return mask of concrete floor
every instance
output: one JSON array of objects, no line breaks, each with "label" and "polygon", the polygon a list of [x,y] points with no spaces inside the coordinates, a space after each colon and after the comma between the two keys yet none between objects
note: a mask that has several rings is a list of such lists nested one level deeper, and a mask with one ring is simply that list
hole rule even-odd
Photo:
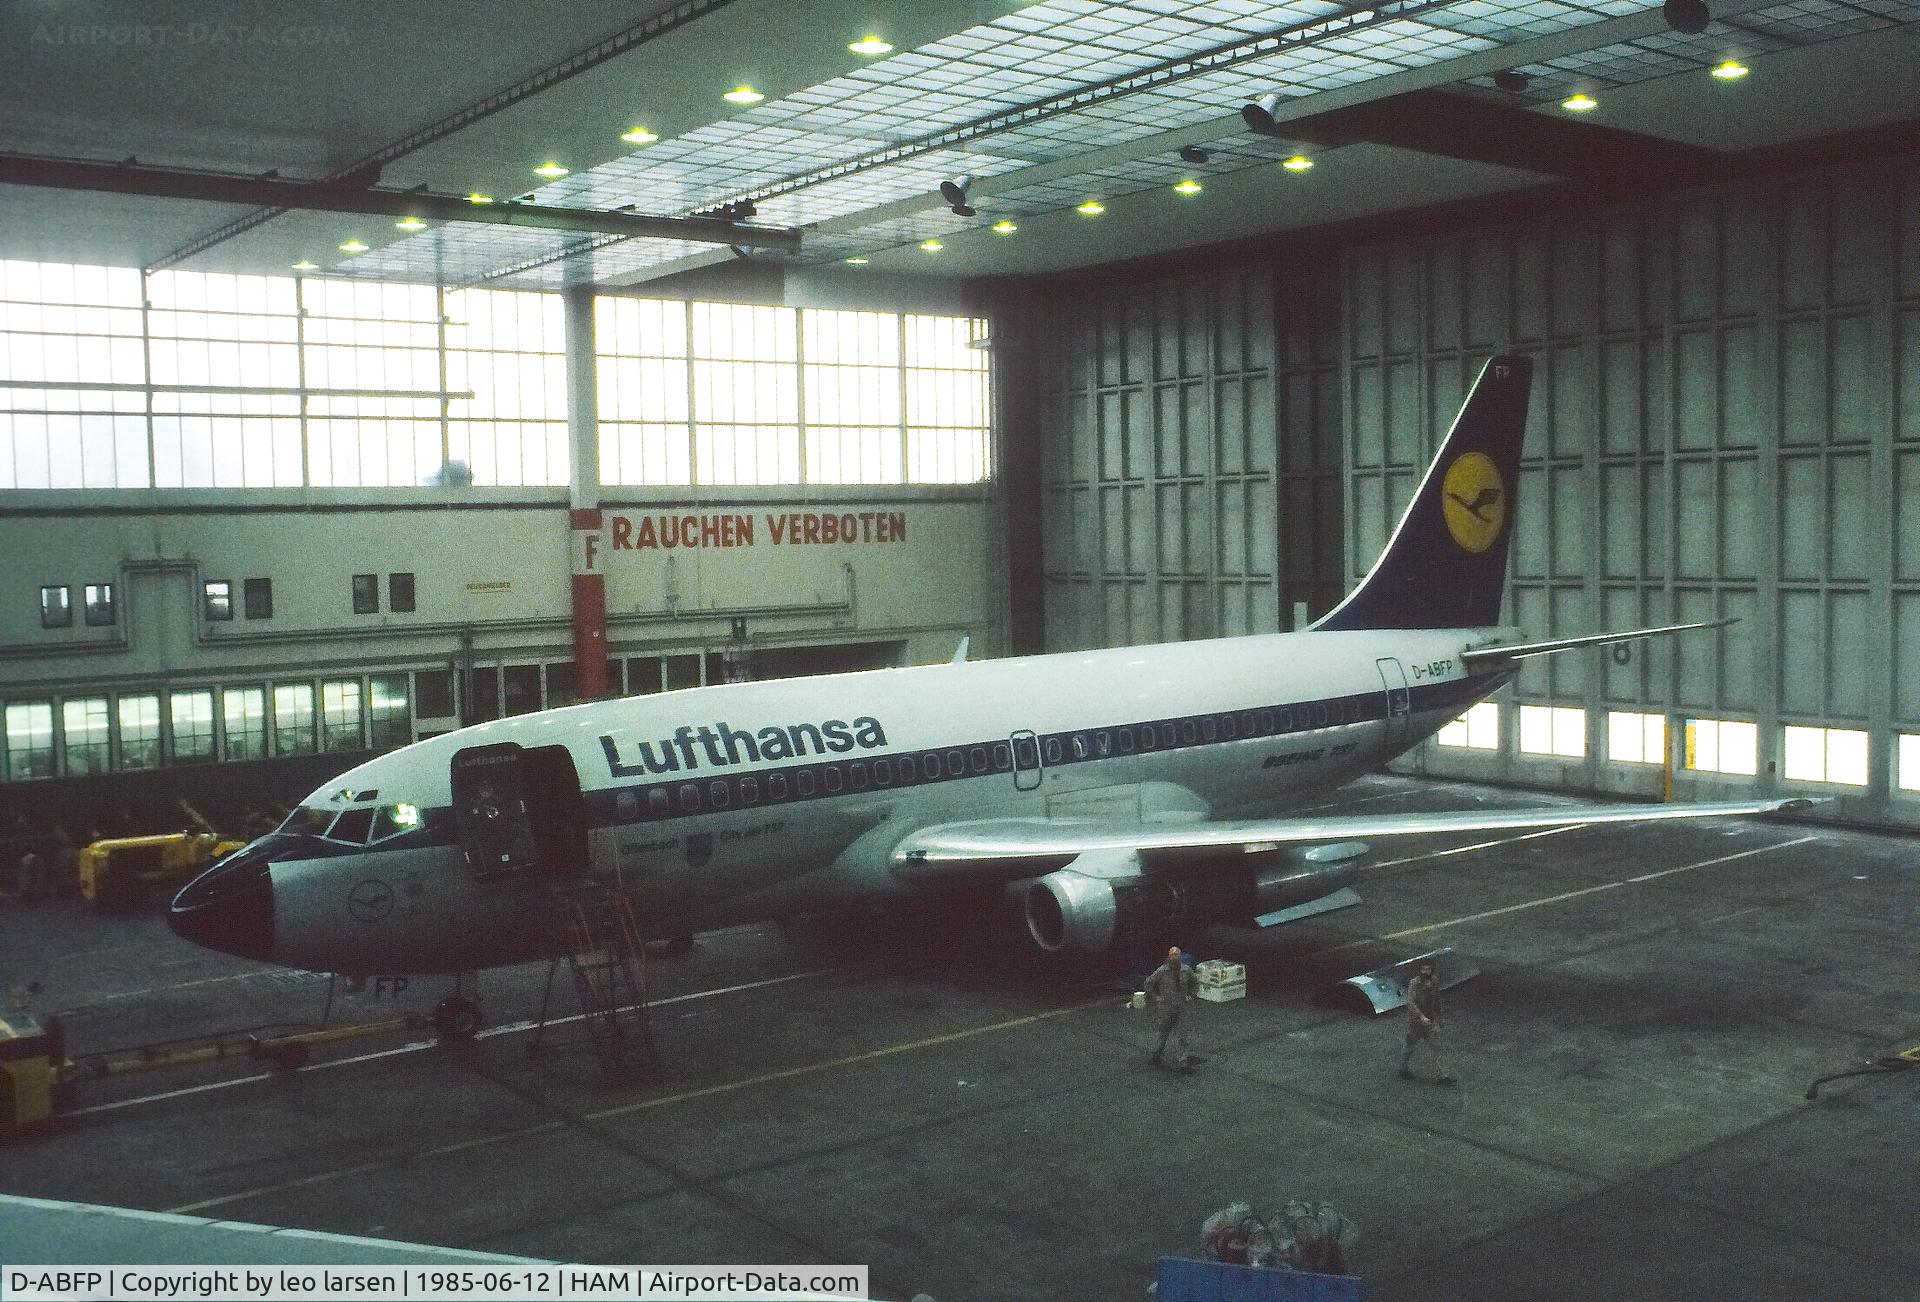
[{"label": "concrete floor", "polygon": [[[1911,1299],[1920,1270],[1920,1193],[1911,1155],[1920,1073],[1841,1081],[1811,1105],[1801,1095],[1811,1077],[1920,1041],[1913,930],[1919,896],[1914,841],[1786,824],[1730,821],[1410,841],[1381,847],[1360,907],[1260,936],[1215,929],[1192,947],[1248,963],[1250,997],[1197,1010],[1193,1030],[1210,1060],[1191,1077],[1145,1066],[1146,1021],[1098,979],[1041,968],[1008,943],[941,925],[755,927],[704,937],[691,957],[654,964],[665,1077],[652,1085],[605,1089],[573,1025],[534,1060],[517,1032],[446,1050],[390,1039],[329,1050],[304,1072],[278,1076],[242,1062],[84,1084],[79,1109],[0,1160],[0,1192],[126,1205],[572,1261],[620,1263],[867,1262],[878,1298],[1136,1300],[1161,1254],[1191,1252],[1206,1213],[1237,1198],[1267,1209],[1294,1194],[1331,1199],[1359,1225],[1358,1267],[1375,1302],[1498,1299]],[[0,982],[44,981],[43,1010],[67,1009],[76,1053],[318,1015],[325,982],[195,951],[167,935],[157,915],[98,919],[70,903],[27,907],[0,902]],[[1324,998],[1333,979],[1444,943],[1472,957],[1483,971],[1448,997],[1455,1089],[1398,1079],[1399,1017],[1363,1017]],[[1350,789],[1373,810],[1541,804],[1540,794],[1377,777]],[[537,1008],[543,967],[486,975],[482,990],[496,1026]],[[336,1016],[381,1016],[396,1002],[364,996],[339,1004]],[[397,1003],[424,1012],[441,983],[418,982]]]}]

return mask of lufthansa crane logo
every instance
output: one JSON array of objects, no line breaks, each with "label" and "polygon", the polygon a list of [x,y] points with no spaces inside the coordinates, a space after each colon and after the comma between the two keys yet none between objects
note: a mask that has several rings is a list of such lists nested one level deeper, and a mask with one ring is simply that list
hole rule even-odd
[{"label": "lufthansa crane logo", "polygon": [[1474,451],[1462,454],[1447,468],[1442,485],[1444,518],[1449,532],[1461,549],[1474,554],[1485,552],[1499,536],[1506,517],[1507,499],[1499,470],[1485,454]]}]

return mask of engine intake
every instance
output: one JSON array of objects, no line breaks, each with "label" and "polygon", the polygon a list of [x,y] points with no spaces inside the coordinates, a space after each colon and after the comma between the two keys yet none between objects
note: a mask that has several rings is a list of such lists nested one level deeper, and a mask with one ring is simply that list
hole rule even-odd
[{"label": "engine intake", "polygon": [[1172,923],[1245,923],[1263,914],[1304,904],[1353,884],[1365,846],[1356,842],[1339,845],[1281,849],[1242,858],[1232,865],[1149,875],[1136,870],[1129,875],[1114,871],[1117,866],[1108,855],[1090,863],[1085,855],[1068,866],[1034,880],[1026,891],[1024,912],[1029,936],[1043,952],[1103,953],[1124,930],[1163,929]]}]

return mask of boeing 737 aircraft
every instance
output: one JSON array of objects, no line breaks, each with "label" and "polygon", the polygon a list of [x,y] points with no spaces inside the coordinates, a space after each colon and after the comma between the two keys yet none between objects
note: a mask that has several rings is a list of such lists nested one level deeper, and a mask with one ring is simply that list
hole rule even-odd
[{"label": "boeing 737 aircraft", "polygon": [[1781,801],[1306,818],[1285,812],[1404,752],[1513,678],[1522,657],[1703,627],[1695,623],[1533,643],[1498,625],[1532,363],[1521,355],[1487,362],[1385,550],[1358,589],[1308,631],[711,687],[581,705],[485,723],[419,742],[361,765],[308,796],[282,827],[221,861],[176,896],[169,922],[182,937],[241,956],[344,974],[455,973],[544,956],[537,895],[554,879],[585,873],[620,884],[649,939],[871,900],[1024,881],[1028,934],[1044,950],[1102,951],[1130,928],[1283,918],[1346,887],[1370,837],[1769,812],[1795,802]]}]

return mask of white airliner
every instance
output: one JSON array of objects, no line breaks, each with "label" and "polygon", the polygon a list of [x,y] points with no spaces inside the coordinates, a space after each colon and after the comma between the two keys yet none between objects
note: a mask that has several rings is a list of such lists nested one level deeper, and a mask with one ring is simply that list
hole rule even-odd
[{"label": "white airliner", "polygon": [[413,744],[352,769],[308,797],[283,826],[225,859],[179,892],[169,917],[180,936],[231,953],[309,969],[353,974],[456,973],[543,956],[540,896],[554,880],[583,873],[618,882],[650,939],[871,900],[1025,881],[1028,934],[1044,950],[1101,951],[1134,929],[1159,941],[1174,924],[1286,919],[1348,886],[1368,837],[1772,812],[1797,802],[1776,800],[1306,818],[1285,812],[1408,750],[1513,677],[1521,657],[1706,626],[1682,625],[1531,643],[1498,624],[1532,365],[1524,356],[1496,356],[1486,364],[1381,558],[1350,597],[1308,631],[703,688],[581,705],[485,723]]}]

